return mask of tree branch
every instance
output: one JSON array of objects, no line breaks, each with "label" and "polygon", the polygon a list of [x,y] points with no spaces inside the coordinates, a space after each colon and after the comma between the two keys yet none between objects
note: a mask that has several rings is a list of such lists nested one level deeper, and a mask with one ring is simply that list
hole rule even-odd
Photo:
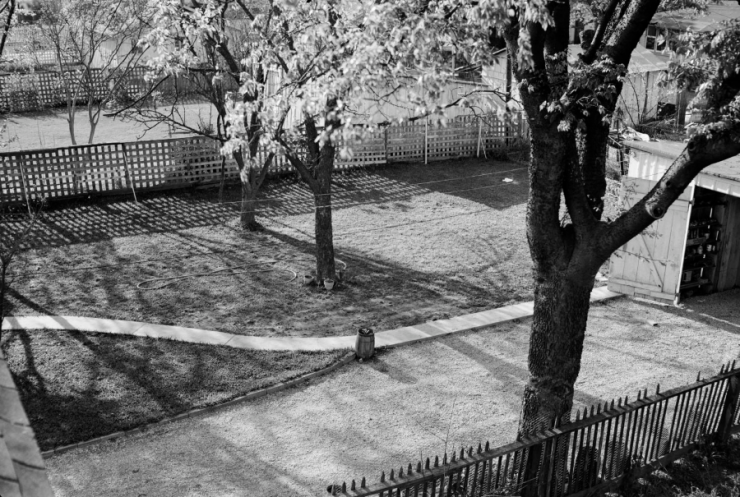
[{"label": "tree branch", "polygon": [[598,50],[602,43],[608,26],[612,21],[613,16],[617,6],[621,0],[610,0],[609,4],[603,13],[595,34],[588,49],[581,57],[584,63],[591,64],[595,59]]},{"label": "tree branch", "polygon": [[604,52],[612,59],[615,64],[622,64],[627,67],[631,55],[643,34],[648,27],[660,4],[660,0],[636,0],[630,3],[624,18],[620,20],[608,42]]},{"label": "tree branch", "polygon": [[740,154],[740,125],[736,124],[722,131],[713,131],[711,137],[703,134],[694,136],[689,142],[684,150],[669,168],[653,189],[643,198],[613,222],[605,227],[599,243],[599,251],[604,258],[642,231],[655,220],[663,216],[671,205],[702,170],[708,166]]}]

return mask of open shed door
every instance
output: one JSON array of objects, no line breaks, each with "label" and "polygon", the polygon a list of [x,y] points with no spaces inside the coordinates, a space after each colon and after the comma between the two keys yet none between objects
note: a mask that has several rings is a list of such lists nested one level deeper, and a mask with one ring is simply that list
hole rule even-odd
[{"label": "open shed door", "polygon": [[[613,291],[631,295],[648,297],[674,301],[677,296],[679,286],[691,209],[691,201],[695,188],[693,182],[672,205],[664,217],[656,221],[645,230],[617,250],[611,257],[608,288]],[[620,198],[625,208],[630,208],[647,194],[655,185],[657,181],[628,177],[623,178]]]}]

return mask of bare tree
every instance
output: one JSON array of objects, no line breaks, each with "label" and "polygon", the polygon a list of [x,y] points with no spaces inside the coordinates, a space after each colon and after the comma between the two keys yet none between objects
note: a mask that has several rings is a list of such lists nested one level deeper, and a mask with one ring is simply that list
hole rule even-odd
[{"label": "bare tree", "polygon": [[[103,109],[116,100],[128,98],[129,86],[132,82],[132,72],[141,62],[144,52],[138,45],[138,41],[150,27],[151,9],[148,0],[40,0],[37,26],[40,33],[40,45],[50,49],[53,55],[54,65],[59,74],[59,84],[66,108],[70,138],[73,145],[79,143],[74,123],[79,102],[85,105],[90,128],[86,142],[93,143],[95,134]],[[38,56],[49,51],[35,49],[37,64],[47,63]]]}]

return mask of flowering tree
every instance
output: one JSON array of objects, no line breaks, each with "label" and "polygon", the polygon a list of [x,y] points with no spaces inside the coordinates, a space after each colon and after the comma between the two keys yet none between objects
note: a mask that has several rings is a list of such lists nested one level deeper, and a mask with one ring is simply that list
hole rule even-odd
[{"label": "flowering tree", "polygon": [[[119,109],[117,113],[151,126],[164,123],[192,133],[210,137],[222,146],[233,138],[232,121],[227,119],[231,100],[252,105],[251,114],[240,116],[244,121],[237,126],[246,133],[243,142],[224,152],[235,160],[239,168],[242,188],[241,224],[244,229],[251,231],[263,228],[256,220],[256,198],[275,155],[271,153],[260,159],[261,112],[267,87],[268,69],[263,63],[248,64],[251,56],[260,61],[262,55],[252,53],[258,48],[260,36],[271,37],[272,26],[268,24],[261,25],[253,21],[268,7],[263,2],[244,2],[237,0],[218,0],[182,2],[177,0],[158,3],[153,23],[156,27],[147,36],[143,45],[158,53],[149,63],[151,71],[150,78],[158,82],[133,104]],[[217,120],[214,128],[189,121],[185,113],[178,111],[178,103],[193,96],[205,98],[216,110]],[[152,93],[166,104],[163,108],[148,106]],[[253,84],[248,90],[238,93],[241,81],[247,79]],[[161,84],[168,78],[178,78],[178,83]]]},{"label": "flowering tree", "polygon": [[[614,220],[603,218],[608,131],[632,52],[661,4],[660,0],[608,0],[596,10],[596,28],[578,63],[569,66],[567,56],[572,5],[568,2],[501,0],[438,0],[424,1],[378,2],[367,12],[364,51],[376,74],[367,78],[385,78],[412,68],[428,90],[422,96],[427,108],[433,110],[434,86],[446,77],[437,70],[435,55],[444,44],[474,63],[489,63],[492,41],[500,37],[505,40],[531,131],[530,191],[527,207],[527,236],[534,267],[535,300],[529,352],[530,377],[524,391],[519,433],[523,435],[545,429],[556,419],[566,423],[570,418],[575,383],[580,369],[591,292],[597,271],[615,250],[660,218],[696,175],[706,166],[740,153],[740,47],[736,22],[718,31],[694,36],[691,57],[680,74],[684,82],[704,78],[700,93],[707,102],[704,119],[682,153],[648,195]],[[561,198],[565,200],[568,216],[560,219]]]}]

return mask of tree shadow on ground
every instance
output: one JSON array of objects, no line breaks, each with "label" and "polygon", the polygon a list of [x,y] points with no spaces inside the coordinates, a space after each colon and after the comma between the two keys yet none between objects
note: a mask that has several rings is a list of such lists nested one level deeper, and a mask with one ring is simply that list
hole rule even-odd
[{"label": "tree shadow on ground", "polygon": [[48,331],[7,331],[2,346],[25,408],[42,449],[79,442],[135,427],[194,409],[224,402],[247,392],[275,384],[329,365],[343,355],[342,351],[321,354],[309,353],[248,351],[230,348],[138,337],[52,330]]},{"label": "tree shadow on ground", "polygon": [[683,300],[680,307],[645,300],[633,301],[639,305],[696,321],[722,330],[733,334],[740,335],[740,309],[737,304],[740,300],[740,288],[703,296],[699,296]]},{"label": "tree shadow on ground", "polygon": [[[56,247],[79,243],[97,242],[114,238],[166,232],[197,227],[230,224],[239,213],[241,192],[237,186],[227,188],[223,204],[218,201],[216,189],[194,189],[159,192],[138,193],[138,203],[130,195],[53,201],[43,213],[42,218],[24,243],[24,248]],[[526,168],[512,163],[493,163],[472,159],[464,161],[432,163],[428,165],[406,164],[392,165],[377,171],[355,170],[336,176],[332,198],[333,209],[340,210],[348,207],[379,205],[395,202],[394,209],[405,209],[403,200],[430,193],[446,193],[468,199],[494,209],[502,209],[526,202]],[[307,186],[291,177],[275,179],[268,183],[261,194],[256,210],[259,216],[271,218],[312,213],[315,209],[312,195]],[[1,223],[0,236],[7,236],[13,232],[15,223]],[[502,182],[503,177],[511,176],[516,180],[509,184]]]},{"label": "tree shadow on ground", "polygon": [[526,162],[497,161],[481,158],[471,158],[456,161],[457,167],[450,167],[450,163],[440,162],[433,162],[429,164],[415,163],[404,164],[404,167],[389,166],[378,170],[376,174],[384,178],[389,182],[415,184],[417,188],[423,188],[430,192],[443,193],[462,198],[499,210],[526,203],[529,191],[528,172]]}]

